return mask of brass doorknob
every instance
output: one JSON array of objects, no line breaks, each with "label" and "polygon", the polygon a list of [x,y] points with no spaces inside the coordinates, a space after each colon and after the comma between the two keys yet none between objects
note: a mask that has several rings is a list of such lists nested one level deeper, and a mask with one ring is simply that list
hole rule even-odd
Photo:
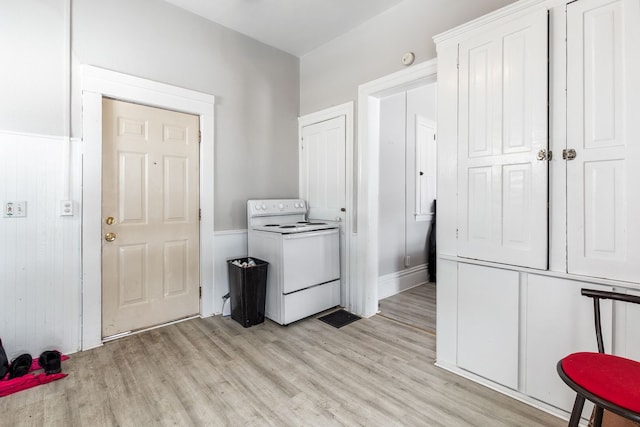
[{"label": "brass doorknob", "polygon": [[105,234],[105,239],[107,242],[111,242],[115,240],[116,238],[116,234],[112,232],[109,232]]},{"label": "brass doorknob", "polygon": [[113,225],[116,221],[114,217],[110,216],[105,219],[105,223],[108,225]]}]

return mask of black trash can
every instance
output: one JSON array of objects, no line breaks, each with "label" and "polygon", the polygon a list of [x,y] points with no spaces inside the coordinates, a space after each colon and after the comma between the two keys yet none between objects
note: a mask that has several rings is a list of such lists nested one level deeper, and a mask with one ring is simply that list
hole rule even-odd
[{"label": "black trash can", "polygon": [[264,322],[266,289],[268,262],[251,257],[231,260],[227,261],[228,265],[229,287],[231,310],[231,318],[237,321],[245,327],[249,327]]}]

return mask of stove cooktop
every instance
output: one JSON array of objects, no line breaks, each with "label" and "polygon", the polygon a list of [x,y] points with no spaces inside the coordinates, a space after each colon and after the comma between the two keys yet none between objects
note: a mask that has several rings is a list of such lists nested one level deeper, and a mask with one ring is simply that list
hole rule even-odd
[{"label": "stove cooktop", "polygon": [[284,234],[291,233],[307,232],[328,229],[333,229],[339,227],[335,224],[312,221],[311,222],[303,221],[293,223],[279,224],[275,223],[255,226],[253,228],[254,230],[265,231]]}]

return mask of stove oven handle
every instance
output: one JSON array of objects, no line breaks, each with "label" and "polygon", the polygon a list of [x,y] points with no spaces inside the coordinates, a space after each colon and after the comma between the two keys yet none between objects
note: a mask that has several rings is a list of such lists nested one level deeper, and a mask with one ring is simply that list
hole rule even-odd
[{"label": "stove oven handle", "polygon": [[336,234],[338,233],[338,229],[329,229],[327,230],[321,230],[313,232],[307,232],[286,234],[282,237],[287,240],[299,239],[306,238]]}]

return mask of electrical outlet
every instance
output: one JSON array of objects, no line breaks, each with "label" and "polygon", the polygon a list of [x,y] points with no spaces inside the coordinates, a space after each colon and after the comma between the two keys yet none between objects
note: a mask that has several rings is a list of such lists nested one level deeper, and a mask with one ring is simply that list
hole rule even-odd
[{"label": "electrical outlet", "polygon": [[4,203],[4,217],[9,218],[26,217],[26,211],[27,201],[9,201]]},{"label": "electrical outlet", "polygon": [[60,215],[63,216],[72,216],[73,214],[73,201],[71,200],[62,200],[60,206]]}]

